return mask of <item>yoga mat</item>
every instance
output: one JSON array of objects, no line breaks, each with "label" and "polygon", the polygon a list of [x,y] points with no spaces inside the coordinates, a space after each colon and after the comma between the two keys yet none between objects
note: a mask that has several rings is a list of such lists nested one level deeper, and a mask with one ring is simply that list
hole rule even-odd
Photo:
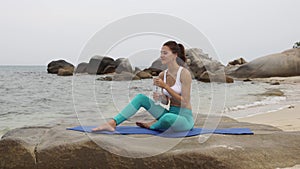
[{"label": "yoga mat", "polygon": [[106,131],[102,131],[92,132],[92,128],[94,128],[97,126],[75,126],[77,127],[67,128],[67,130],[72,130],[76,131],[92,133],[99,134],[121,134],[125,135],[130,134],[144,134],[157,135],[157,136],[174,138],[185,137],[196,136],[196,135],[212,133],[217,134],[221,134],[242,135],[250,135],[255,134],[248,128],[220,128],[213,130],[198,128],[193,128],[193,129],[189,131],[179,132],[175,132],[169,131],[165,132],[143,128],[136,126],[117,126],[115,131],[114,132]]}]

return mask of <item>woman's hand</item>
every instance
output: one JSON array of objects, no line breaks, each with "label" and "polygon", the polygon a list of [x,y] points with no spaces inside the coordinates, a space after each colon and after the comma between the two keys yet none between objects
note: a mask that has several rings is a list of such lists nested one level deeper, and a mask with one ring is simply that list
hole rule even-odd
[{"label": "woman's hand", "polygon": [[165,88],[166,86],[166,84],[162,79],[158,78],[154,78],[153,80],[153,84],[162,88]]}]

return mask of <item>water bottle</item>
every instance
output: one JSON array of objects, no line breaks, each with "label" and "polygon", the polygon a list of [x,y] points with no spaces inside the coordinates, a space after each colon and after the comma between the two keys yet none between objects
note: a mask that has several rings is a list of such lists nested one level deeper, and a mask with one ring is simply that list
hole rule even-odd
[{"label": "water bottle", "polygon": [[[160,91],[159,90],[160,88],[158,86],[154,85],[154,89],[153,87],[154,92],[159,94],[160,96]],[[161,101],[161,95],[158,100],[154,100],[155,105],[159,105]]]}]

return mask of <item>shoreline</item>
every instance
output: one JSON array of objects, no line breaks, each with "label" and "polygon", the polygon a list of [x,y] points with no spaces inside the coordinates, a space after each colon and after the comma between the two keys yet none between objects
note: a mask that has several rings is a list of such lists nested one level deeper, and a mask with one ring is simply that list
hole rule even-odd
[{"label": "shoreline", "polygon": [[[249,116],[243,117],[239,117],[233,118],[241,122],[246,122],[260,124],[270,125],[278,128],[284,131],[300,131],[300,104],[298,99],[297,98],[298,101],[291,103],[285,104],[285,106],[279,108],[271,111],[266,111],[262,113],[254,114]],[[290,77],[281,77],[259,78],[255,78],[251,79],[251,81],[261,83],[271,83],[278,82],[281,84],[291,84],[296,85],[300,84],[300,76],[294,76]],[[245,110],[248,111],[252,111],[249,109]]]},{"label": "shoreline", "polygon": [[260,124],[270,125],[278,128],[284,131],[300,131],[300,103],[297,103],[279,110],[251,116],[248,117],[236,118],[239,122],[246,122]]},{"label": "shoreline", "polygon": [[277,77],[261,78],[234,78],[234,80],[239,81],[243,81],[247,79],[248,79],[253,82],[255,82],[270,83],[277,82],[285,84],[291,84],[300,83],[300,76],[290,76],[288,77]]}]

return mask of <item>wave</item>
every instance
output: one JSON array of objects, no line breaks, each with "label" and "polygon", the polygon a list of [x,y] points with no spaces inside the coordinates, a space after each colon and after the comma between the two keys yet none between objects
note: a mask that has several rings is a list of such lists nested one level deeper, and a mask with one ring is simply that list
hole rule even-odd
[{"label": "wave", "polygon": [[286,100],[286,97],[284,96],[275,96],[273,97],[264,97],[263,100],[252,102],[254,103],[251,103],[243,105],[239,105],[231,107],[226,107],[225,109],[225,113],[231,112],[234,111],[249,109],[250,108],[262,106],[269,105],[277,104],[278,103]]}]

